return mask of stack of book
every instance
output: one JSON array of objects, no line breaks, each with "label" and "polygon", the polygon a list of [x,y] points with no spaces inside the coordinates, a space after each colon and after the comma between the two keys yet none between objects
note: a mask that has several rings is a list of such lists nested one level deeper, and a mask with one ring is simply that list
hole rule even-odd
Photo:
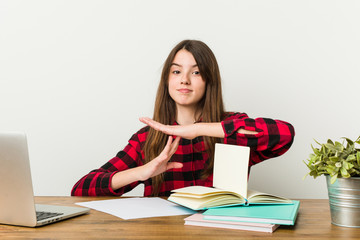
[{"label": "stack of book", "polygon": [[246,147],[222,144],[216,144],[214,162],[213,187],[196,186],[192,186],[174,190],[168,200],[191,209],[200,212],[185,218],[185,225],[190,225],[254,231],[269,232],[273,232],[281,225],[294,225],[299,209],[300,202],[282,197],[251,190],[247,189],[248,181],[248,165],[250,149]]},{"label": "stack of book", "polygon": [[185,225],[224,228],[254,231],[269,232],[273,232],[281,225],[294,225],[298,213],[300,202],[283,198],[277,196],[251,191],[248,192],[253,194],[246,198],[240,196],[236,193],[209,187],[197,186],[185,187],[187,188],[178,189],[170,196],[168,200],[200,212],[185,218]]}]

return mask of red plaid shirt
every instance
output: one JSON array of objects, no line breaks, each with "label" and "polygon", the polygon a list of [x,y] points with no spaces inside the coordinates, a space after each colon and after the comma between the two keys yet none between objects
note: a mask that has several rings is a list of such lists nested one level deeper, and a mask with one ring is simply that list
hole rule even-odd
[{"label": "red plaid shirt", "polygon": [[[256,164],[264,160],[282,155],[289,149],[292,144],[295,133],[292,125],[283,121],[264,118],[251,119],[244,113],[229,113],[225,119],[221,122],[225,135],[223,142],[229,144],[248,146],[251,148],[249,166]],[[150,127],[146,126],[133,135],[129,141],[128,145],[113,158],[100,168],[92,171],[79,180],[74,186],[71,193],[74,196],[96,196],[111,195],[120,196],[136,187],[139,184],[144,183],[145,187],[144,192],[144,196],[150,196],[152,192],[151,178],[143,182],[138,181],[114,191],[111,187],[111,179],[115,173],[142,165],[144,160],[144,154],[142,150]],[[165,172],[165,180],[162,185],[159,196],[169,196],[171,190],[192,185],[212,186],[212,174],[206,179],[201,179],[201,174],[206,165],[208,158],[205,147],[203,138],[201,136],[191,140],[181,139],[177,150],[170,160],[183,163],[183,167],[179,169],[172,169]],[[241,134],[236,131],[241,128],[258,132],[256,135],[245,134]]]}]

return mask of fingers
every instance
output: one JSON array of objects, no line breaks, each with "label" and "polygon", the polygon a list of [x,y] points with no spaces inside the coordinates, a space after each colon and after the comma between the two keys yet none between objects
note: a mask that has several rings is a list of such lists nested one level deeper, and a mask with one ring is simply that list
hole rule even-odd
[{"label": "fingers", "polygon": [[139,120],[145,124],[158,131],[160,131],[164,133],[169,135],[173,135],[172,130],[171,132],[171,127],[167,125],[162,124],[147,117],[140,117]]},{"label": "fingers", "polygon": [[[169,161],[174,153],[175,153],[179,145],[180,137],[176,137],[174,141],[172,141],[172,137],[170,135],[168,141],[167,146],[169,147],[168,156],[168,160],[166,161]],[[183,164],[178,162],[171,162],[167,164],[166,170],[172,169],[175,168],[182,168],[183,166]]]},{"label": "fingers", "polygon": [[172,152],[175,153],[179,145],[180,139],[180,138],[181,137],[177,136],[174,141],[173,141],[171,145],[172,148]]},{"label": "fingers", "polygon": [[139,120],[145,124],[148,125],[153,128],[157,130],[159,130],[158,128],[160,127],[160,123],[157,122],[147,117],[140,117]]},{"label": "fingers", "polygon": [[164,134],[171,135],[181,136],[183,138],[189,139],[193,139],[198,136],[199,136],[198,129],[199,131],[199,125],[201,124],[177,125],[166,125],[158,122],[146,117],[140,117],[139,120],[152,128],[157,131],[163,132]]},{"label": "fingers", "polygon": [[145,124],[149,125],[148,124],[149,118],[145,117],[140,117],[139,120]]},{"label": "fingers", "polygon": [[167,170],[175,168],[182,168],[183,166],[183,164],[178,162],[172,162],[168,163],[166,171]]},{"label": "fingers", "polygon": [[164,172],[170,169],[177,168],[182,168],[183,164],[182,163],[174,162],[169,162],[171,158],[176,151],[179,145],[180,137],[176,137],[174,141],[172,136],[169,136],[166,144],[159,156],[158,156],[148,163],[144,165],[144,169],[146,169],[146,176],[150,177],[155,176]]},{"label": "fingers", "polygon": [[169,135],[167,143],[163,151],[165,151],[165,153],[170,160],[171,157],[176,151],[179,145],[180,139],[180,137],[176,137],[174,141],[173,142],[173,138],[174,137],[170,136]]},{"label": "fingers", "polygon": [[[176,137],[174,141],[171,139],[174,139],[170,136],[169,135],[167,143],[165,147],[159,156],[159,163],[162,163],[171,164],[167,162],[169,162],[172,156],[176,151],[179,145],[180,137]],[[166,169],[169,169],[167,166]],[[173,167],[170,168],[174,168],[174,165]],[[175,166],[177,166],[176,164]]]}]

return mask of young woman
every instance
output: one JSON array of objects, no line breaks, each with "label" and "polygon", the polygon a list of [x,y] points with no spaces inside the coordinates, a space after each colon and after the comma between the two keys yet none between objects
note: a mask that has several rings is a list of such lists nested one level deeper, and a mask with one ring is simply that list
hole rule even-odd
[{"label": "young woman", "polygon": [[249,167],[264,160],[282,155],[290,148],[295,134],[292,125],[283,121],[264,118],[251,119],[245,113],[231,112],[225,112],[223,105],[220,74],[217,62],[213,53],[207,45],[200,41],[190,40],[183,40],[170,53],[164,65],[156,98],[153,118],[140,118],[140,121],[148,125],[132,136],[127,146],[114,157],[100,168],[92,171],[79,180],[73,188],[71,194],[75,196],[82,196],[121,195],[131,190],[142,182],[145,186],[144,196],[169,196],[171,190],[192,185],[212,186],[212,177],[214,150],[216,142],[246,146],[251,148]]}]

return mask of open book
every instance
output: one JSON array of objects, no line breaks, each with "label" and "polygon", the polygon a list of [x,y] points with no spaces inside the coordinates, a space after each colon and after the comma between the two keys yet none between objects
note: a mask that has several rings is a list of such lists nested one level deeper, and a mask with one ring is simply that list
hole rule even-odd
[{"label": "open book", "polygon": [[216,207],[235,205],[264,204],[276,203],[289,204],[294,203],[290,200],[282,197],[250,190],[247,189],[248,181],[248,167],[250,151],[249,147],[217,143],[215,146],[214,167],[213,178],[213,187],[193,186],[173,190],[168,200],[189,208],[195,210],[201,210]]}]

